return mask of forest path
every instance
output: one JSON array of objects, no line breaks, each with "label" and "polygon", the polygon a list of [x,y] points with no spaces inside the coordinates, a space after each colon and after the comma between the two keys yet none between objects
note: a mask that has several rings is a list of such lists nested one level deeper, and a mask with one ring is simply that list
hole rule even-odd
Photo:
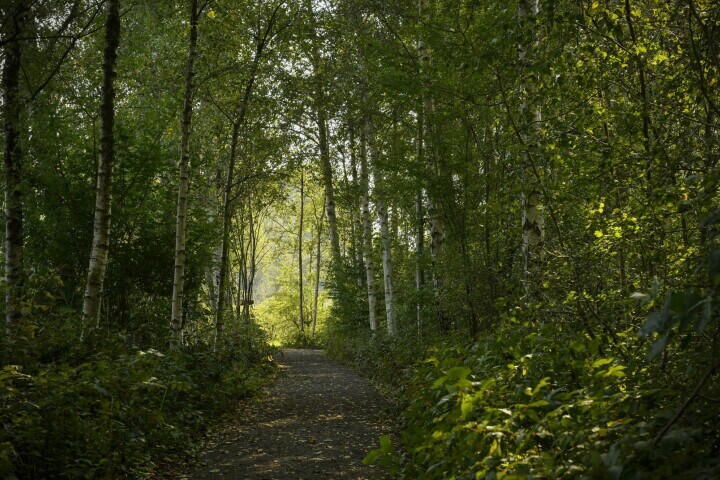
[{"label": "forest path", "polygon": [[383,400],[366,379],[351,370],[328,359],[321,350],[286,349],[276,357],[283,373],[261,399],[239,413],[241,417],[221,442],[202,455],[201,464],[189,478],[196,480],[222,479],[251,480],[377,479],[383,477],[383,472],[376,467],[363,465],[362,460],[369,450],[377,447],[380,434],[388,432],[390,423],[383,415]]}]

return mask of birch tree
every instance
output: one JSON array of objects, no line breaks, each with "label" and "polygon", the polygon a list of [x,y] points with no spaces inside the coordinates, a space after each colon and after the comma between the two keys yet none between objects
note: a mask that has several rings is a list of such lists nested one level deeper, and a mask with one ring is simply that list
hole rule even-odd
[{"label": "birch tree", "polygon": [[538,47],[538,34],[533,29],[539,10],[539,0],[519,0],[517,14],[520,25],[530,30],[529,41],[521,41],[518,49],[520,66],[523,70],[522,76],[520,111],[521,135],[524,144],[522,209],[522,250],[525,290],[529,297],[534,296],[541,272],[539,263],[543,247],[544,229],[544,222],[540,180],[541,171],[534,157],[537,151],[537,137],[542,119],[539,107],[532,107],[528,104],[533,98],[536,80],[533,73],[528,73],[533,63],[533,51]]},{"label": "birch tree", "polygon": [[[430,229],[430,254],[432,262],[431,277],[436,311],[439,327],[444,330],[448,329],[447,320],[443,311],[441,296],[442,291],[441,266],[441,258],[445,242],[446,228],[440,207],[440,190],[445,186],[441,180],[448,174],[438,152],[438,136],[435,126],[435,104],[430,85],[430,73],[433,60],[432,52],[421,35],[418,41],[418,61],[421,79],[423,83],[421,99],[422,107],[422,133],[423,157],[426,161],[430,175],[427,199],[427,211]],[[434,0],[419,0],[418,6],[420,23],[429,22],[432,17],[430,12],[434,7]]]},{"label": "birch tree", "polygon": [[[392,247],[392,242],[390,236],[388,213],[388,208],[384,196],[384,192],[380,192],[378,196],[377,205],[378,213],[380,224],[380,231],[383,253],[382,258],[386,316],[387,328],[389,336],[395,336],[397,333],[397,326],[395,316],[393,278]],[[376,181],[382,185],[382,176],[376,173]]]},{"label": "birch tree", "polygon": [[360,209],[362,213],[363,231],[363,257],[365,268],[367,292],[368,317],[370,330],[374,332],[377,328],[376,309],[377,301],[375,287],[375,272],[373,262],[372,224],[369,200],[369,184],[368,153],[367,142],[370,135],[370,128],[369,119],[366,118],[363,123],[363,127],[360,142]]},{"label": "birch tree", "polygon": [[322,56],[319,44],[320,40],[317,30],[317,23],[311,2],[306,2],[311,24],[310,30],[311,52],[311,60],[313,72],[313,99],[318,136],[318,144],[320,155],[320,164],[325,196],[325,213],[327,217],[332,256],[333,268],[339,268],[342,262],[339,237],[338,233],[334,183],[333,182],[333,170],[330,158],[330,149],[328,139],[328,125],[325,89],[325,79],[322,72],[324,68]]},{"label": "birch tree", "polygon": [[115,153],[114,125],[115,117],[115,88],[117,53],[120,36],[120,13],[119,8],[120,0],[108,0],[106,8],[105,41],[100,115],[101,125],[100,154],[98,163],[92,245],[83,305],[83,317],[87,320],[96,319],[99,314],[101,297],[109,255],[111,216],[111,204],[112,172]]},{"label": "birch tree", "polygon": [[298,263],[298,275],[299,317],[300,332],[303,337],[305,334],[304,294],[304,284],[303,275],[304,271],[303,258],[304,217],[305,193],[304,173],[301,166],[300,176],[299,209],[297,253]]},{"label": "birch tree", "polygon": [[[318,307],[320,287],[321,263],[323,223],[324,213],[322,208],[318,209],[316,206],[315,211],[316,237],[315,273],[314,286],[313,311],[311,333],[313,339],[315,335],[318,316]],[[325,203],[323,201],[323,209]],[[318,210],[320,210],[319,214],[318,216]]]},{"label": "birch tree", "polygon": [[190,182],[189,162],[190,158],[190,142],[193,110],[194,66],[197,54],[198,21],[199,13],[197,0],[190,0],[190,30],[188,38],[188,51],[184,90],[184,103],[181,121],[181,133],[176,225],[173,289],[171,304],[171,327],[177,336],[181,338],[186,255],[186,238],[188,207],[188,197]]}]

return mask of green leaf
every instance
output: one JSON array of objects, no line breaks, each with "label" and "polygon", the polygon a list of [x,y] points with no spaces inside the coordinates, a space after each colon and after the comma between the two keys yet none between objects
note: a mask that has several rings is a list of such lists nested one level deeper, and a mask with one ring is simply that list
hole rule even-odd
[{"label": "green leaf", "polygon": [[607,365],[613,362],[615,358],[603,358],[595,361],[592,365],[593,368],[598,368],[602,366]]},{"label": "green leaf", "polygon": [[454,367],[450,369],[446,372],[447,381],[452,382],[466,379],[472,371],[466,367],[457,366],[459,367]]}]

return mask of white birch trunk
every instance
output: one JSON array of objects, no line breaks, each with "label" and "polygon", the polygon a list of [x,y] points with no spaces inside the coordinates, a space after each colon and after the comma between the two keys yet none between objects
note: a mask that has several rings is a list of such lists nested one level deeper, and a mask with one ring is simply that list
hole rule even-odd
[{"label": "white birch trunk", "polygon": [[304,299],[303,270],[303,245],[304,211],[304,173],[301,169],[300,178],[300,204],[299,219],[298,242],[298,270],[299,280],[298,284],[299,298],[299,321],[301,334],[304,336],[305,332]]},{"label": "white birch trunk", "polygon": [[177,205],[175,250],[173,288],[171,308],[171,327],[177,338],[181,337],[184,293],[184,278],[186,259],[186,239],[189,183],[189,152],[193,110],[192,106],[194,69],[194,64],[197,52],[197,29],[198,19],[197,0],[190,0],[190,25],[189,44],[185,80],[184,105],[181,123],[181,137],[178,196]]},{"label": "white birch trunk", "polygon": [[[533,33],[535,39],[529,44],[521,43],[518,48],[519,63],[524,73],[521,88],[520,117],[521,133],[524,145],[524,167],[522,200],[522,240],[523,282],[526,295],[530,298],[534,296],[542,273],[540,263],[544,240],[544,220],[541,194],[538,176],[541,168],[533,157],[537,144],[541,120],[542,122],[540,107],[530,108],[528,102],[536,90],[534,76],[524,74],[533,62],[533,49],[537,47],[539,41],[536,33]],[[521,28],[534,28],[535,19],[539,12],[539,0],[519,0],[517,12]]]},{"label": "white birch trunk", "polygon": [[367,139],[368,135],[369,121],[366,120],[364,126],[361,137],[360,154],[360,207],[362,215],[363,229],[363,260],[365,265],[368,305],[369,324],[371,331],[377,330],[376,307],[376,297],[374,275],[374,268],[372,260],[372,225],[369,204],[369,178],[367,152]]},{"label": "white birch trunk", "polygon": [[315,277],[312,324],[312,330],[311,334],[313,338],[315,337],[316,325],[317,325],[318,311],[319,289],[320,285],[321,261],[322,226],[323,220],[323,215],[321,214],[316,220],[317,225],[316,230],[316,254]]},{"label": "white birch trunk", "polygon": [[388,209],[385,200],[380,198],[377,205],[380,224],[382,245],[383,249],[383,272],[386,314],[387,328],[388,334],[394,337],[397,333],[397,327],[394,312],[394,293],[392,279],[393,272],[392,265],[392,255],[388,213]]},{"label": "white birch trunk", "polygon": [[111,218],[111,198],[112,172],[114,157],[114,109],[117,50],[119,42],[120,26],[119,0],[107,0],[107,15],[105,27],[105,42],[103,72],[102,97],[100,110],[101,126],[101,148],[98,166],[93,233],[93,237],[83,307],[83,316],[86,321],[96,319],[99,313],[100,302],[108,259]]}]

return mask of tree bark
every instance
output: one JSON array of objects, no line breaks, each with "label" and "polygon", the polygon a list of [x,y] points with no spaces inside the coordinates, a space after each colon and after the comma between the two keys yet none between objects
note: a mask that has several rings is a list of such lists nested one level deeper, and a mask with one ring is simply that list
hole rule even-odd
[{"label": "tree bark", "polygon": [[330,155],[327,134],[327,114],[325,108],[324,93],[321,76],[317,73],[319,67],[315,66],[316,84],[316,111],[318,131],[321,168],[325,197],[325,212],[327,217],[332,256],[333,268],[338,269],[341,264],[341,255],[337,225],[337,219],[332,166],[330,160]]},{"label": "tree bark", "polygon": [[[360,288],[364,287],[364,276],[361,274],[364,273],[363,256],[363,249],[362,245],[363,241],[363,229],[360,209],[352,209],[353,240],[355,257],[353,259],[357,281],[357,286]],[[355,124],[349,123],[350,143],[350,162],[352,177],[352,182],[351,186],[354,200],[359,202],[359,195],[360,189],[356,153],[355,130]]]},{"label": "tree bark", "polygon": [[[380,194],[377,205],[380,224],[382,245],[383,249],[383,273],[386,313],[387,331],[390,336],[395,336],[397,333],[397,326],[394,313],[394,292],[392,279],[393,273],[391,242],[388,215],[388,210],[386,202],[382,196],[384,192],[380,192]],[[376,178],[380,179],[380,175],[376,174]]]},{"label": "tree bark", "polygon": [[20,80],[22,47],[19,38],[22,34],[29,6],[27,1],[19,1],[11,11],[12,18],[7,19],[8,29],[5,33],[5,42],[3,47],[4,61],[2,78],[4,130],[5,200],[5,269],[6,289],[5,293],[6,309],[6,328],[10,328],[22,318],[21,301],[23,281],[23,196],[22,179],[21,116],[22,102],[20,98]]},{"label": "tree bark", "polygon": [[119,0],[107,0],[107,15],[105,27],[105,42],[103,72],[102,97],[100,110],[101,128],[101,145],[98,166],[92,246],[84,297],[83,316],[86,321],[97,318],[98,314],[109,253],[109,238],[111,222],[111,200],[112,172],[114,157],[114,107],[117,52],[120,35],[120,23]]},{"label": "tree bark", "polygon": [[[533,49],[537,46],[538,38],[533,30],[532,39],[529,43],[521,41],[519,47],[519,64],[524,70],[523,74],[520,108],[521,133],[524,145],[523,173],[522,214],[522,248],[524,289],[528,300],[536,297],[542,273],[540,263],[544,240],[544,221],[541,190],[539,184],[537,165],[533,157],[537,149],[537,140],[541,119],[540,107],[531,108],[528,104],[535,91],[535,79],[533,75],[523,75],[533,61]],[[531,28],[539,12],[539,0],[519,0],[517,12],[521,27]]]},{"label": "tree bark", "polygon": [[227,170],[223,195],[222,240],[220,247],[220,263],[218,271],[217,290],[217,303],[215,325],[215,338],[214,342],[215,348],[220,340],[224,326],[224,313],[226,301],[226,290],[229,255],[230,235],[232,220],[232,197],[233,193],[232,189],[239,137],[239,130],[244,120],[246,100],[244,99],[249,99],[249,90],[251,91],[252,80],[248,85],[250,89],[246,88],[246,95],[241,103],[240,112],[233,124],[231,139],[230,157]]},{"label": "tree bark", "polygon": [[363,258],[365,266],[368,301],[368,306],[369,324],[371,331],[375,331],[377,327],[376,310],[376,297],[374,275],[374,268],[372,260],[372,227],[369,204],[369,178],[367,152],[367,143],[369,124],[369,120],[366,118],[361,135],[360,154],[360,208],[362,213],[363,229]]},{"label": "tree bark", "polygon": [[197,54],[198,0],[190,0],[190,23],[189,44],[185,80],[184,105],[181,123],[181,138],[179,172],[179,179],[176,222],[175,253],[173,287],[171,313],[171,327],[176,337],[181,341],[181,329],[184,294],[184,278],[186,258],[186,239],[188,204],[190,142],[192,122],[194,65]]},{"label": "tree bark", "polygon": [[[425,85],[422,91],[423,119],[423,146],[427,163],[433,179],[430,183],[427,193],[427,211],[430,228],[430,255],[432,264],[431,273],[431,278],[438,325],[441,330],[448,330],[449,326],[442,303],[442,286],[441,261],[445,240],[445,222],[440,210],[440,195],[445,195],[450,192],[438,192],[437,184],[443,187],[448,186],[441,180],[448,177],[438,152],[434,120],[433,116],[435,109],[434,99],[430,94],[431,89],[428,78],[424,78]],[[419,65],[421,76],[427,76],[429,69],[432,64],[432,53],[420,37],[418,43]],[[427,18],[431,10],[429,3],[433,0],[419,0],[419,16],[421,20]]]},{"label": "tree bark", "polygon": [[312,324],[312,336],[314,339],[316,329],[318,314],[319,286],[320,288],[321,258],[322,228],[323,220],[322,213],[316,220],[317,227],[316,228],[316,256],[315,277]]},{"label": "tree bark", "polygon": [[[416,236],[415,241],[416,245],[415,258],[415,278],[416,294],[417,298],[416,303],[416,323],[418,335],[421,333],[423,312],[422,309],[422,293],[425,282],[425,275],[423,262],[425,237],[425,224],[422,189],[417,192],[415,204],[416,216]],[[417,160],[419,165],[423,165],[425,161],[424,156],[424,142],[423,138],[424,124],[423,106],[421,101],[418,110],[417,123]]]},{"label": "tree bark", "polygon": [[327,116],[324,86],[324,79],[321,73],[322,61],[318,45],[316,26],[312,3],[306,0],[305,5],[311,18],[312,24],[311,38],[312,44],[312,57],[314,90],[314,98],[320,156],[320,163],[325,195],[325,212],[327,219],[331,247],[332,267],[335,271],[341,267],[342,261],[337,224],[337,218],[333,178],[333,172],[330,157],[327,129]]},{"label": "tree bark", "polygon": [[303,268],[303,245],[304,211],[304,173],[301,169],[300,176],[300,201],[299,220],[298,243],[298,269],[299,279],[298,283],[299,301],[299,320],[301,335],[305,334],[304,301]]}]

